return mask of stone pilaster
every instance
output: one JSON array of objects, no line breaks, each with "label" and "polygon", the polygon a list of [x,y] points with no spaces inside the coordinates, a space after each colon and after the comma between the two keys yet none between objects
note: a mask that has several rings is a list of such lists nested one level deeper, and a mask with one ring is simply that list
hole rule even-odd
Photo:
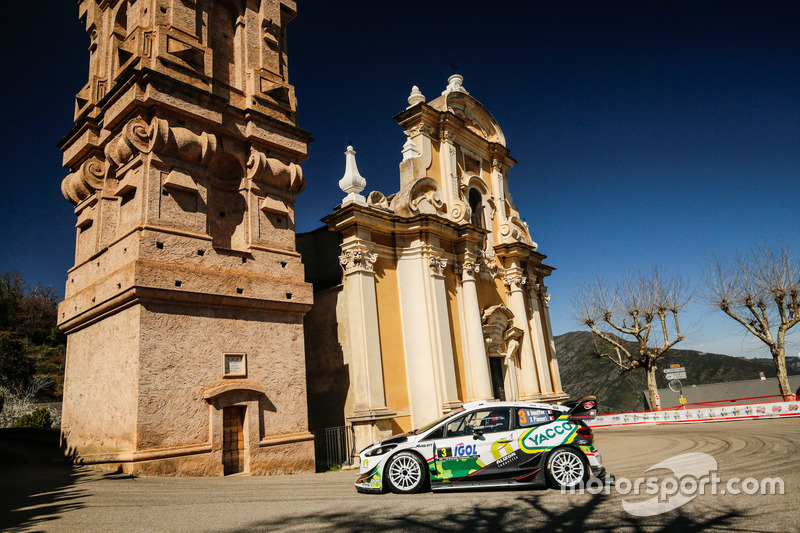
[{"label": "stone pilaster", "polygon": [[[530,329],[520,338],[520,367],[521,371],[520,398],[524,400],[536,398],[541,395],[542,389],[537,377],[537,372],[531,340]],[[508,291],[509,307],[514,314],[516,323],[525,324],[529,321],[523,291],[526,279],[522,274],[522,270],[518,267],[505,270],[503,281]]]},{"label": "stone pilaster", "polygon": [[398,280],[401,287],[400,293],[401,313],[408,380],[409,399],[413,426],[423,424],[460,405],[456,385],[453,349],[448,331],[449,321],[444,275],[447,260],[443,258],[440,251],[427,244],[418,243],[404,251],[398,259]]},{"label": "stone pilaster", "polygon": [[478,299],[476,284],[476,277],[480,271],[480,264],[473,254],[465,254],[461,262],[456,268],[456,274],[461,276],[459,289],[462,305],[462,316],[461,325],[466,342],[465,351],[465,359],[468,363],[467,386],[468,401],[489,399],[493,397],[490,374],[483,336],[483,328],[481,318],[481,311]]},{"label": "stone pilaster", "polygon": [[344,272],[344,289],[347,301],[348,315],[349,340],[351,359],[350,371],[351,381],[350,389],[353,396],[354,409],[347,419],[372,419],[392,414],[385,404],[385,398],[381,357],[381,346],[378,322],[374,267],[377,257],[366,245],[360,242],[347,244],[339,259]]}]

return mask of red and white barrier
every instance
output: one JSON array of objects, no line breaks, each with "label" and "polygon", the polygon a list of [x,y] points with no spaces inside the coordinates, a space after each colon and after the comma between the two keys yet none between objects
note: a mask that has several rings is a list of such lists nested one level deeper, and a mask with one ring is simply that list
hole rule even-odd
[{"label": "red and white barrier", "polygon": [[639,412],[621,413],[597,416],[594,420],[584,421],[591,427],[606,427],[648,424],[685,423],[706,422],[749,419],[775,418],[791,416],[800,416],[800,402],[796,401],[780,402],[732,405],[721,407],[712,407],[677,409]]}]

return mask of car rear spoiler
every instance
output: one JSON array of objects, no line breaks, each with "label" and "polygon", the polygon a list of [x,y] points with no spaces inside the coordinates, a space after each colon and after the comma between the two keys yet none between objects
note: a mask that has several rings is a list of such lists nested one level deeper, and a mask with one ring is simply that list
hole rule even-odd
[{"label": "car rear spoiler", "polygon": [[562,405],[570,408],[568,415],[571,420],[594,420],[597,414],[597,404],[595,396],[586,396],[575,400],[566,401],[561,404]]}]

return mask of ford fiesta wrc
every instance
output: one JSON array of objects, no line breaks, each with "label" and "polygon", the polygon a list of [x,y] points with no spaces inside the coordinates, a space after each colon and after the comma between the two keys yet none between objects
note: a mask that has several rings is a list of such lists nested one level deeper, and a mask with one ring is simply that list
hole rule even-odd
[{"label": "ford fiesta wrc", "polygon": [[360,472],[355,484],[359,492],[393,492],[403,494],[415,493],[428,488],[434,490],[522,486],[562,488],[575,487],[593,477],[602,478],[605,474],[600,455],[594,446],[592,429],[583,422],[596,416],[596,399],[589,396],[575,401],[557,405],[539,403],[482,401],[469,403],[424,427],[374,443],[360,452]]}]

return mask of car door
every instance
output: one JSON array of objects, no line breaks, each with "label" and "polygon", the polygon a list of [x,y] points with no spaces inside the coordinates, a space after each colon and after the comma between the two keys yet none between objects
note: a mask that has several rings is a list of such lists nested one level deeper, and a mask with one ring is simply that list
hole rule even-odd
[{"label": "car door", "polygon": [[445,483],[455,482],[470,483],[487,482],[497,477],[496,462],[514,451],[511,418],[511,409],[507,407],[486,408],[468,412],[445,424],[443,438],[436,440],[433,481]]}]

